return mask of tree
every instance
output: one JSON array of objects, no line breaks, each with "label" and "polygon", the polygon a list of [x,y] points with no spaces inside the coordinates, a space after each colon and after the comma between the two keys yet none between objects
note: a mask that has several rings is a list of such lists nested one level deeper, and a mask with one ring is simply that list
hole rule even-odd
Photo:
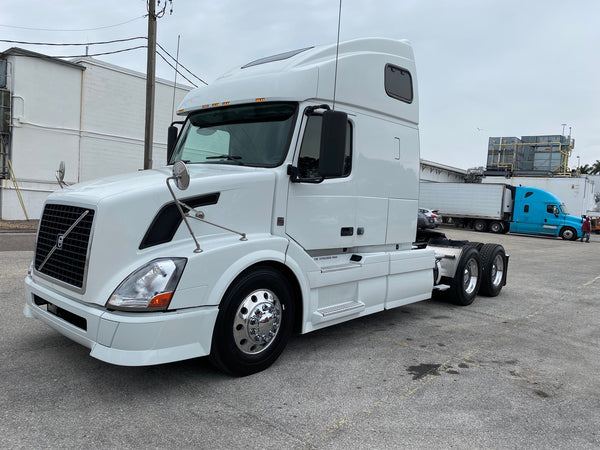
[{"label": "tree", "polygon": [[596,160],[596,162],[592,165],[586,164],[582,166],[579,166],[577,169],[581,174],[596,175],[600,174],[600,160]]}]

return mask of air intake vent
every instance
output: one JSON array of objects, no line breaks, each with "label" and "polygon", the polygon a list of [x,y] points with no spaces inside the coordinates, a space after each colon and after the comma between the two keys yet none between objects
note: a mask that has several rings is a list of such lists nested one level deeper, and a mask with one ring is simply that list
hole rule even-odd
[{"label": "air intake vent", "polygon": [[39,227],[35,257],[35,269],[40,273],[83,291],[86,270],[87,258],[94,215],[94,210],[73,206],[57,204],[46,204]]}]

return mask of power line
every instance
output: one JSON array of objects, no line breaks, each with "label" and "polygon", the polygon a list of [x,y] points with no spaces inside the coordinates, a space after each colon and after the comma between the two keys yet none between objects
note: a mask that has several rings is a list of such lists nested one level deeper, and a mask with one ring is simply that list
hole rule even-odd
[{"label": "power line", "polygon": [[54,46],[82,46],[101,45],[124,42],[129,41],[140,39],[148,39],[144,36],[139,36],[141,37],[136,37],[121,39],[106,41],[93,42],[87,43],[59,43],[37,42],[22,41],[16,40],[12,40],[0,39],[0,42],[22,44],[31,45]]},{"label": "power line", "polygon": [[172,59],[172,60],[177,62],[179,66],[180,66],[184,69],[191,75],[201,82],[206,85],[209,85],[206,82],[197,76],[184,66],[183,65],[180,61],[172,56],[165,48],[158,43],[157,42],[158,47]]},{"label": "power line", "polygon": [[119,53],[148,47],[145,44],[140,46],[132,47],[124,49],[112,51],[105,52],[93,53],[85,55],[62,55],[58,56],[50,55],[51,57],[59,59],[68,58],[76,58],[89,57],[107,55]]},{"label": "power line", "polygon": [[105,26],[93,28],[83,29],[57,29],[41,28],[27,27],[8,25],[4,24],[0,24],[0,27],[28,30],[37,31],[42,31],[65,32],[73,32],[92,31],[110,28],[116,27],[130,23],[136,20],[142,19],[146,16],[139,16],[124,22],[119,23],[112,25]]},{"label": "power line", "polygon": [[[0,42],[18,44],[44,46],[85,46],[102,45],[125,42],[142,39],[147,41],[147,37],[143,36],[129,38],[85,43],[61,43],[35,42],[15,40],[0,39]],[[101,56],[125,52],[135,50],[142,48],[147,48],[147,44],[118,50],[102,52],[90,53],[83,55],[58,55],[60,56],[51,55],[52,57],[60,59],[88,57]],[[173,61],[177,61],[178,65],[182,68],[189,74],[207,86],[207,83],[184,66],[175,58],[161,45],[157,44],[160,49],[170,57]],[[165,62],[194,87],[198,86],[186,77],[182,72],[178,70],[157,50],[156,52]]]},{"label": "power line", "polygon": [[187,81],[193,86],[195,87],[199,87],[197,85],[190,80],[178,70],[158,51],[155,53],[162,58],[165,62]]}]

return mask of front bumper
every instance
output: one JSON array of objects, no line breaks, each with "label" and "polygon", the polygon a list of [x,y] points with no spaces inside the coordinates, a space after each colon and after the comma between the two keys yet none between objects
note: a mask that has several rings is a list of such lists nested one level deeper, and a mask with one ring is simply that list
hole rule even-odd
[{"label": "front bumper", "polygon": [[60,333],[80,344],[91,349],[90,355],[100,360],[114,364],[128,366],[139,366],[159,364],[209,355],[213,330],[219,307],[202,307],[163,312],[137,313],[110,311],[96,305],[82,304],[52,290],[36,282],[29,275],[25,281],[26,304],[24,310],[25,316],[41,320]]}]

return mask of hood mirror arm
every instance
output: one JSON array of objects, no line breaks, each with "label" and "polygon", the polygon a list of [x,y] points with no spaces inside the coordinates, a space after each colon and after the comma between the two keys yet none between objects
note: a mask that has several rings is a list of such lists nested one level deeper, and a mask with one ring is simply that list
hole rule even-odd
[{"label": "hood mirror arm", "polygon": [[177,184],[177,176],[171,176],[166,179],[166,183],[169,190],[174,200],[176,206],[192,237],[196,246],[194,253],[199,253],[203,252],[187,219],[188,215],[183,211],[182,207],[182,203],[177,199],[169,181],[174,179]]},{"label": "hood mirror arm", "polygon": [[247,241],[246,233],[239,232],[229,228],[213,223],[209,221],[205,220],[205,214],[203,211],[199,211],[191,207],[180,201],[177,201],[189,211],[184,214],[188,217],[216,227],[235,234],[241,236],[239,240],[242,241]]},{"label": "hood mirror arm", "polygon": [[[183,161],[177,161],[173,166],[173,175],[165,180],[176,206],[192,237],[196,246],[195,253],[199,253],[203,252],[193,231],[189,223],[188,218],[196,219],[197,220],[227,231],[240,235],[240,241],[247,241],[246,234],[228,228],[208,221],[204,219],[205,215],[203,211],[199,211],[178,200],[171,186],[170,180],[174,180],[176,186],[181,190],[185,190],[188,188],[190,179],[189,173],[187,167]],[[185,207],[187,211],[183,211]]]}]

